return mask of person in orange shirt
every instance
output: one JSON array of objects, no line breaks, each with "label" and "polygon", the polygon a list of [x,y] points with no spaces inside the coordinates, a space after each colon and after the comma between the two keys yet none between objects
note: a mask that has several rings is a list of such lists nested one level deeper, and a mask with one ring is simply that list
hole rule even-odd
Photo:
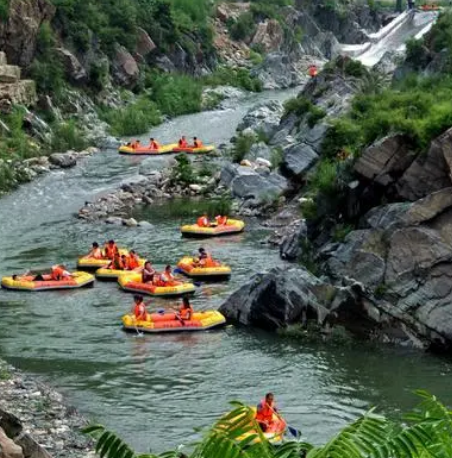
[{"label": "person in orange shirt", "polygon": [[60,281],[68,279],[72,277],[72,276],[66,269],[64,265],[53,265],[51,269],[51,279],[55,281]]},{"label": "person in orange shirt", "polygon": [[134,316],[137,321],[147,321],[148,315],[146,308],[150,303],[150,301],[146,302],[145,304],[143,296],[139,295],[135,295],[134,298],[134,303],[132,312]]},{"label": "person in orange shirt", "polygon": [[210,225],[210,223],[206,213],[205,213],[200,217],[199,217],[197,221],[197,225],[200,227],[209,227]]},{"label": "person in orange shirt", "polygon": [[185,136],[182,136],[178,143],[179,148],[186,148],[188,147],[188,143]]},{"label": "person in orange shirt", "polygon": [[193,140],[193,144],[194,148],[201,148],[203,145],[202,141],[200,140],[196,137],[194,137]]},{"label": "person in orange shirt", "polygon": [[138,256],[134,250],[131,250],[129,254],[126,259],[126,266],[127,270],[134,270],[139,268],[140,266],[139,260]]},{"label": "person in orange shirt", "polygon": [[219,215],[215,217],[215,218],[217,225],[226,225],[227,223],[227,216],[225,216]]},{"label": "person in orange shirt", "polygon": [[260,402],[257,406],[256,414],[255,418],[264,433],[267,431],[273,422],[273,415],[278,412],[274,401],[274,397],[273,393],[267,393],[264,399],[260,401]]},{"label": "person in orange shirt", "polygon": [[183,301],[178,313],[176,315],[179,320],[185,325],[185,321],[190,321],[193,315],[194,311],[189,301],[188,297],[183,297],[182,301]]},{"label": "person in orange shirt", "polygon": [[309,65],[308,72],[310,77],[313,78],[318,75],[318,70],[316,65],[311,65],[310,67]]},{"label": "person in orange shirt", "polygon": [[125,266],[124,264],[124,260],[123,256],[120,255],[119,250],[115,253],[113,260],[110,263],[107,268],[109,269],[116,270],[124,270]]},{"label": "person in orange shirt", "polygon": [[119,252],[119,250],[114,240],[109,240],[107,244],[105,244],[104,249],[104,254],[106,258],[113,260],[115,256],[116,252]]},{"label": "person in orange shirt", "polygon": [[91,250],[86,257],[92,259],[102,259],[103,257],[103,255],[98,243],[96,242],[95,241],[92,245],[92,249]]},{"label": "person in orange shirt", "polygon": [[155,150],[156,150],[160,149],[161,145],[153,138],[150,138],[149,148]]}]

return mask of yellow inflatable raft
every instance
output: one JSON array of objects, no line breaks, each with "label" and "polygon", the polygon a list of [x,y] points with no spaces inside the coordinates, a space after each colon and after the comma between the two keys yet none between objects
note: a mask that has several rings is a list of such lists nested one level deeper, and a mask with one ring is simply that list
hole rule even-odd
[{"label": "yellow inflatable raft", "polygon": [[160,286],[149,283],[143,283],[142,280],[141,274],[124,274],[126,275],[119,275],[118,282],[121,288],[125,291],[141,294],[153,296],[172,297],[195,293],[195,286],[191,283],[173,282],[173,285],[169,286]]},{"label": "yellow inflatable raft", "polygon": [[166,332],[189,331],[201,331],[211,329],[226,324],[226,319],[219,311],[206,311],[204,312],[195,312],[190,320],[182,321],[176,317],[176,313],[165,313],[161,314],[157,313],[149,314],[146,321],[137,321],[133,314],[129,314],[122,317],[123,329],[134,332],[139,331],[146,333],[159,333]]},{"label": "yellow inflatable raft", "polygon": [[[118,279],[120,276],[125,275],[129,275],[134,272],[140,272],[141,268],[138,269],[133,271],[127,270],[119,270],[106,268],[102,268],[97,270],[96,269],[95,275],[98,280],[114,281]],[[143,266],[145,261],[143,261],[139,263]]]},{"label": "yellow inflatable raft", "polygon": [[198,154],[206,154],[210,153],[216,149],[213,145],[206,145],[199,148],[192,147],[188,146],[190,147],[180,148],[177,144],[175,148],[173,148],[173,152],[177,153]]},{"label": "yellow inflatable raft", "polygon": [[169,154],[175,152],[174,150],[178,147],[178,143],[170,144],[162,145],[159,149],[154,149],[147,147],[132,148],[129,146],[124,145],[118,148],[118,153],[126,155],[135,155],[139,156],[144,155],[156,155]]},{"label": "yellow inflatable raft", "polygon": [[177,265],[178,269],[184,274],[192,278],[202,280],[212,280],[229,279],[231,272],[231,267],[217,263],[215,263],[219,265],[204,267],[200,266],[196,266],[192,257],[185,256],[179,261]]},{"label": "yellow inflatable raft", "polygon": [[242,220],[228,219],[226,225],[216,225],[214,224],[209,227],[201,227],[197,224],[187,225],[182,226],[180,230],[183,236],[190,237],[209,237],[226,235],[238,233],[243,231],[245,227],[245,223]]},{"label": "yellow inflatable raft", "polygon": [[[83,256],[78,259],[77,264],[77,268],[82,270],[93,271],[106,267],[111,261],[111,259],[107,258],[98,259],[90,258],[86,257],[88,256]],[[128,255],[128,250],[124,249],[119,249],[120,255]]]},{"label": "yellow inflatable raft", "polygon": [[62,280],[58,281],[52,280],[50,275],[43,275],[44,280],[40,281],[33,281],[34,276],[17,276],[16,280],[11,277],[3,277],[1,281],[1,286],[6,289],[14,290],[33,291],[40,291],[64,289],[71,289],[84,287],[93,285],[95,279],[93,275],[85,272],[73,272],[72,277],[66,280]]},{"label": "yellow inflatable raft", "polygon": [[[273,413],[271,424],[265,433],[262,433],[264,438],[273,444],[277,444],[283,441],[284,435],[288,426],[283,418]],[[229,420],[228,423],[235,424],[237,428],[243,428],[252,426],[252,423],[256,415],[257,410],[254,406],[249,409],[249,415],[242,414]],[[258,431],[253,428],[237,438],[238,441],[242,441],[251,436],[252,435],[257,435]],[[261,440],[257,436],[253,442],[255,443]],[[236,422],[243,418],[243,422],[238,423]]]}]

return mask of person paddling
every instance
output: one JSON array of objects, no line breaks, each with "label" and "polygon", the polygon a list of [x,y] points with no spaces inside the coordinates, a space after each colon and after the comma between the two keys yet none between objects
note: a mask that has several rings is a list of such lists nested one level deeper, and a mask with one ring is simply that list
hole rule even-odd
[{"label": "person paddling", "polygon": [[257,409],[255,418],[264,433],[267,431],[274,422],[273,415],[278,413],[275,403],[273,393],[267,393],[264,399],[259,402]]},{"label": "person paddling", "polygon": [[203,145],[202,141],[197,138],[198,137],[194,137],[193,140],[193,144],[194,148],[202,148],[203,146]]},{"label": "person paddling", "polygon": [[178,144],[179,148],[186,148],[188,147],[188,143],[185,136],[182,136],[179,141]]},{"label": "person paddling", "polygon": [[176,318],[184,325],[189,321],[192,319],[194,311],[190,303],[189,298],[185,296],[182,300],[182,304],[179,310],[176,314]]},{"label": "person paddling", "polygon": [[153,150],[157,150],[160,149],[161,145],[153,138],[150,138],[149,148]]},{"label": "person paddling", "polygon": [[92,244],[92,248],[86,257],[92,259],[102,259],[103,257],[102,252],[97,242],[95,242]]}]

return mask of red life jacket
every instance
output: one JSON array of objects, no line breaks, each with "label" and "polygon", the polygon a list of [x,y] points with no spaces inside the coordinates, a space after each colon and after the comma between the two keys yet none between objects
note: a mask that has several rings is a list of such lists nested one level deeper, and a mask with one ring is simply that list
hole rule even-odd
[{"label": "red life jacket", "polygon": [[190,320],[194,312],[191,306],[189,308],[185,308],[182,306],[181,305],[180,312],[180,316],[182,320]]},{"label": "red life jacket", "polygon": [[116,244],[112,245],[106,244],[104,249],[105,253],[105,256],[109,259],[114,259],[114,258],[117,248]]},{"label": "red life jacket", "polygon": [[57,281],[59,281],[63,279],[64,275],[64,269],[58,266],[52,267],[51,274],[52,280]]},{"label": "red life jacket", "polygon": [[134,311],[135,318],[138,320],[145,320],[146,318],[146,310],[143,302],[138,303],[140,304],[135,304]]},{"label": "red life jacket", "polygon": [[199,217],[197,221],[197,225],[200,227],[207,227],[209,226],[209,222],[207,218],[203,216],[204,217]]},{"label": "red life jacket", "polygon": [[127,267],[129,270],[133,270],[139,267],[139,263],[137,258],[133,255],[132,254],[127,257]]}]

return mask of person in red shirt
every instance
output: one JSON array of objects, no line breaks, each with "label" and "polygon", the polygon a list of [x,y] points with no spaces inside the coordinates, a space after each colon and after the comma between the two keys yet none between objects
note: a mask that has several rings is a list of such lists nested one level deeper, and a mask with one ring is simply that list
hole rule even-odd
[{"label": "person in red shirt", "polygon": [[203,214],[202,216],[198,218],[197,223],[198,226],[201,227],[209,227],[210,225],[209,218],[208,220],[207,214]]}]

